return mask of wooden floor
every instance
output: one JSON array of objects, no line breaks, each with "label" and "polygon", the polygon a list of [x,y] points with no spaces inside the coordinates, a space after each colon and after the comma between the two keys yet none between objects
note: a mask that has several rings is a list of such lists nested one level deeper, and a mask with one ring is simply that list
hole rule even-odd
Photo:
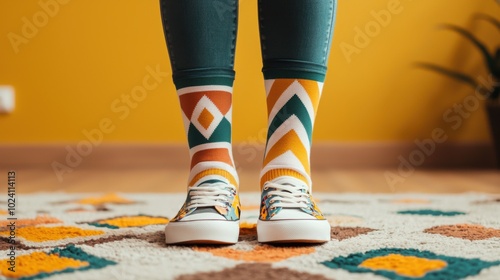
[{"label": "wooden floor", "polygon": [[[392,172],[393,176],[398,174],[397,170],[369,170],[343,169],[341,170],[316,170],[313,174],[314,185],[313,189],[317,192],[347,192],[370,193],[397,193],[414,192],[437,193],[483,192],[492,193],[500,193],[500,172],[496,170],[424,170],[416,171],[407,177],[393,177],[395,184],[389,184],[386,178],[387,172]],[[44,192],[184,192],[188,174],[186,170],[168,169],[125,169],[116,170],[100,170],[78,169],[65,175],[61,182],[51,170],[31,169],[17,169],[17,192],[25,193]],[[258,183],[258,170],[239,170],[241,185],[239,190],[247,192],[259,190]],[[2,180],[6,182],[7,170],[0,170]]]}]

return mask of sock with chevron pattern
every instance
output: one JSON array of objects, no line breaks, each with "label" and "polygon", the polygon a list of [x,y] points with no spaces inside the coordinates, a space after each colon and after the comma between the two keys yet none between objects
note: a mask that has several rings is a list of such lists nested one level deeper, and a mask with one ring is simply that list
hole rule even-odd
[{"label": "sock with chevron pattern", "polygon": [[268,133],[263,166],[261,172],[261,178],[260,182],[261,188],[267,182],[282,176],[291,176],[303,181],[306,185],[311,186],[310,169],[310,151],[312,140],[312,134],[315,117],[320,100],[323,83],[318,81],[303,79],[287,79],[266,79],[265,82],[267,98],[268,118]]}]

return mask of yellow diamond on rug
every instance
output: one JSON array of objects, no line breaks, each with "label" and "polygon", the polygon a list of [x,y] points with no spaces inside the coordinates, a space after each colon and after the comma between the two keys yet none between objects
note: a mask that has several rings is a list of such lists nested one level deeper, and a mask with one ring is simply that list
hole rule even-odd
[{"label": "yellow diamond on rug", "polygon": [[[65,239],[69,238],[84,237],[95,236],[104,234],[104,231],[100,230],[88,230],[75,227],[66,226],[50,227],[45,227],[27,226],[29,227],[20,228],[16,230],[16,237],[21,237],[28,241],[39,242],[52,241]],[[0,231],[0,236],[6,237],[10,236],[10,231]]]},{"label": "yellow diamond on rug", "polygon": [[59,256],[56,254],[48,254],[44,252],[35,252],[28,255],[18,256],[16,259],[17,265],[15,268],[15,272],[9,270],[10,265],[7,259],[0,262],[0,271],[2,275],[13,278],[28,277],[43,273],[51,273],[64,270],[70,268],[81,268],[89,265],[89,263],[87,262]]},{"label": "yellow diamond on rug", "polygon": [[166,218],[140,215],[138,216],[128,216],[113,218],[99,221],[95,224],[104,225],[108,225],[117,227],[121,228],[130,227],[138,227],[150,225],[166,224],[170,221]]},{"label": "yellow diamond on rug", "polygon": [[433,260],[412,256],[406,256],[398,254],[388,254],[390,255],[374,257],[366,260],[362,262],[359,266],[364,268],[368,268],[374,270],[385,270],[392,271],[400,275],[411,277],[422,277],[428,272],[442,269],[446,267],[447,263],[441,260]]}]

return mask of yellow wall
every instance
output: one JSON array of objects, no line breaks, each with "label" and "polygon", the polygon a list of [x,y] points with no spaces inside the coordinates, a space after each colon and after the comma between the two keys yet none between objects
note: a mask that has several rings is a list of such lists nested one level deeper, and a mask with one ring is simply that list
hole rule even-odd
[{"label": "yellow wall", "polygon": [[[185,140],[178,102],[170,77],[163,78],[158,86],[148,91],[147,96],[125,116],[120,98],[142,84],[148,66],[171,74],[158,11],[158,1],[80,0],[65,0],[45,23],[39,0],[8,1],[0,0],[0,85],[12,85],[16,88],[17,108],[12,115],[0,115],[0,143],[31,142],[78,141],[84,138],[83,130],[98,129],[102,120],[115,129],[104,136],[105,141],[178,142]],[[351,54],[349,63],[341,47],[347,44],[355,46],[356,26],[363,29],[374,22],[372,11],[386,10],[398,0],[340,0],[337,25],[331,54],[328,74],[315,131],[315,140],[358,141],[406,141],[430,136],[432,130],[437,127],[445,129],[452,139],[460,141],[484,141],[489,137],[483,110],[474,111],[456,131],[450,128],[453,123],[443,120],[442,114],[456,103],[461,103],[472,90],[450,79],[416,68],[412,64],[416,61],[429,61],[456,68],[477,76],[486,74],[480,56],[467,42],[451,32],[435,29],[439,23],[454,23],[466,27],[486,40],[491,48],[499,43],[497,30],[487,24],[470,20],[471,13],[482,11],[497,16],[500,10],[493,0],[417,1],[401,0],[399,9],[386,26],[382,26],[366,46],[359,45],[359,53]],[[251,142],[261,138],[266,126],[257,23],[256,0],[240,0],[240,22],[236,61],[237,79],[235,85],[234,124],[234,140]],[[23,30],[24,18],[33,23],[35,15],[37,30]],[[17,40],[19,53],[15,52],[10,40]],[[17,37],[13,33],[24,37],[23,42]],[[44,3],[54,0],[40,0]]]}]

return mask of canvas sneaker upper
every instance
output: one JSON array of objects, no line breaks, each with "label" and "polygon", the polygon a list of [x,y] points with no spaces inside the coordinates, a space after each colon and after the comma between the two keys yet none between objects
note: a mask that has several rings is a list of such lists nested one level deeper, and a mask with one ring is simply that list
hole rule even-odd
[{"label": "canvas sneaker upper", "polygon": [[170,222],[201,220],[227,220],[232,221],[239,220],[240,212],[240,201],[237,193],[237,189],[234,185],[230,184],[228,180],[221,176],[215,175],[210,175],[203,179],[201,182],[194,186],[189,187],[187,196],[184,204],[178,213]]},{"label": "canvas sneaker upper", "polygon": [[275,179],[264,184],[261,197],[260,214],[260,219],[267,221],[271,220],[294,219],[317,219],[324,220],[324,217],[314,201],[309,187],[302,181],[290,176],[283,176]]}]

